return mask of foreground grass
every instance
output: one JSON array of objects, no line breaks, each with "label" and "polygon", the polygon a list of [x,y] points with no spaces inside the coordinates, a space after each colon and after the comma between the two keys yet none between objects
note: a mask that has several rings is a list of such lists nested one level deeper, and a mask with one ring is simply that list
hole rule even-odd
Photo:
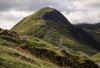
[{"label": "foreground grass", "polygon": [[30,56],[26,54],[20,52],[14,49],[3,46],[0,46],[0,68],[60,68],[50,63],[36,58],[32,56]]},{"label": "foreground grass", "polygon": [[0,44],[1,45],[0,48],[0,67],[5,68],[60,68],[62,67],[71,68],[69,67],[74,68],[87,68],[89,67],[94,68],[98,68],[98,66],[92,61],[85,57],[81,57],[74,55],[72,55],[61,48],[54,46],[38,38],[34,37],[29,37],[28,40],[27,40],[20,38],[24,36],[20,36],[15,33],[16,32],[12,32],[5,30],[7,31],[1,31],[0,40],[1,41]]},{"label": "foreground grass", "polygon": [[93,60],[97,65],[98,63],[99,68],[100,66],[100,58],[93,58],[90,60]]},{"label": "foreground grass", "polygon": [[97,64],[98,64],[100,68],[100,53],[97,53],[97,54],[89,58],[92,60]]}]

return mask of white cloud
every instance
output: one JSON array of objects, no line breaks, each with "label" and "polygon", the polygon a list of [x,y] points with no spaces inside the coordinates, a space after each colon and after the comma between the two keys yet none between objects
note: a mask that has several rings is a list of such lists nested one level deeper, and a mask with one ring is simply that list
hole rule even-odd
[{"label": "white cloud", "polygon": [[31,14],[32,14],[32,12],[18,11],[11,10],[7,12],[1,12],[0,15],[1,13],[0,18],[0,28],[6,29],[10,29],[21,20],[25,17]]},{"label": "white cloud", "polygon": [[71,3],[73,4],[74,8],[70,10],[70,13],[68,14],[64,12],[63,14],[68,18],[70,22],[75,24],[76,23],[85,23],[83,22],[88,23],[93,23],[100,22],[100,1],[98,0],[91,0],[93,1],[89,0],[82,0],[78,1],[72,1]]},{"label": "white cloud", "polygon": [[98,17],[99,15],[97,14],[100,14],[100,12],[98,11],[93,10],[89,10],[87,11],[75,11],[68,14],[66,12],[62,12],[66,17],[66,19],[67,17],[69,21],[74,24],[79,23],[93,23],[100,22],[100,17]]},{"label": "white cloud", "polygon": [[85,22],[86,24],[86,22],[91,23],[100,22],[100,1],[98,0],[7,0],[9,1],[4,0],[0,0],[0,28],[9,29],[12,27],[23,18],[26,16],[30,15],[31,13],[36,11],[37,10],[42,8],[45,7],[49,6],[58,10],[63,13],[70,22],[75,24],[76,23],[81,23]]}]

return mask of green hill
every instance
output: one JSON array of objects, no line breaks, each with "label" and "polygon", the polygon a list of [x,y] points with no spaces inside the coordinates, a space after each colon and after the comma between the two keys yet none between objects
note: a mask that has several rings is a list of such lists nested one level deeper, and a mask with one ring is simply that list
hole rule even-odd
[{"label": "green hill", "polygon": [[98,53],[98,52],[100,48],[98,44],[95,40],[90,34],[86,32],[81,28],[75,26],[70,23],[60,12],[55,9],[47,7],[42,9],[41,9],[35,13],[26,17],[11,29],[13,31],[19,32],[17,33],[23,36],[24,35],[25,35],[33,37],[34,36],[39,38],[40,39],[46,41],[44,42],[48,42],[48,43],[53,45],[56,46],[69,50],[78,51],[82,51],[82,52],[87,54],[92,55],[96,53]]},{"label": "green hill", "polygon": [[30,36],[23,36],[19,35],[15,32],[6,30],[0,29],[0,68],[99,68],[95,63],[87,58],[82,56],[78,56],[70,54],[71,53],[67,51],[62,48],[52,45],[36,37]]},{"label": "green hill", "polygon": [[98,53],[96,54],[89,58],[92,60],[97,64],[100,66],[100,53]]},{"label": "green hill", "polygon": [[83,28],[84,29],[92,35],[99,44],[100,44],[100,23],[96,23],[94,24],[77,24],[77,26]]},{"label": "green hill", "polygon": [[59,68],[59,67],[49,62],[39,59],[38,59],[35,57],[22,52],[19,52],[19,51],[12,48],[7,47],[3,46],[0,45],[0,68]]}]

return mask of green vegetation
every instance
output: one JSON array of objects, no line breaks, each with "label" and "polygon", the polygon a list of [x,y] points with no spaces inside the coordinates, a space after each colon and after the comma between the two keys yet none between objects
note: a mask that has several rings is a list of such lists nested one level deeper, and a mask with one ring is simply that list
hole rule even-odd
[{"label": "green vegetation", "polygon": [[[99,44],[100,46],[100,23],[95,23],[97,24],[77,24],[76,26],[80,27],[84,29],[92,35]],[[97,63],[100,67],[100,53],[98,53],[89,58],[92,60],[95,62],[96,62],[96,65]]]},{"label": "green vegetation", "polygon": [[19,53],[19,51],[8,47],[2,46],[0,44],[0,68],[60,68],[58,66],[54,65],[51,63],[38,59],[36,57],[26,54],[25,53],[20,51]]},{"label": "green vegetation", "polygon": [[84,29],[92,35],[99,44],[100,44],[100,23],[96,23],[94,24],[77,24],[77,26],[83,28]]},{"label": "green vegetation", "polygon": [[14,35],[13,33],[8,31],[7,33],[9,34],[4,34],[2,33],[6,31],[5,30],[0,33],[0,41],[3,41],[1,42],[0,43],[0,49],[1,47],[0,54],[0,64],[2,68],[14,68],[12,67],[17,68],[17,67],[20,68],[29,68],[27,67],[34,68],[38,68],[36,67],[43,68],[47,68],[47,66],[50,66],[50,68],[57,68],[62,67],[81,68],[79,67],[83,68],[87,68],[88,66],[92,68],[98,67],[95,63],[87,58],[84,57],[82,58],[78,56],[72,55],[66,51],[61,48],[54,46],[36,37],[29,37],[29,39],[28,40],[21,38],[18,37],[24,37],[22,36],[17,36],[16,34],[14,38],[13,34]]},{"label": "green vegetation", "polygon": [[[99,68],[97,64],[89,59],[86,57],[84,56],[88,56],[93,55],[99,52],[99,45],[98,45],[93,37],[82,29],[73,25],[58,11],[52,8],[47,7],[42,9],[41,9],[34,14],[31,15],[25,18],[14,27],[10,30],[6,30],[0,29],[0,61],[0,67],[5,68]],[[19,33],[16,33],[17,32]]]},{"label": "green vegetation", "polygon": [[100,67],[100,53],[98,53],[93,56],[89,58],[94,61],[95,63],[96,61],[96,65],[97,63]]},{"label": "green vegetation", "polygon": [[70,50],[70,49],[74,51],[82,51],[82,52],[87,54],[89,55],[93,55],[97,53],[98,53],[99,49],[98,46],[99,46],[91,35],[84,31],[83,29],[76,27],[69,23],[67,19],[58,11],[52,8],[47,7],[42,9],[41,9],[35,13],[25,18],[11,29],[12,31],[16,31],[17,32],[21,35],[23,36],[24,35],[33,36],[38,37],[38,38],[47,42],[50,44],[54,45],[55,46],[56,46]]}]

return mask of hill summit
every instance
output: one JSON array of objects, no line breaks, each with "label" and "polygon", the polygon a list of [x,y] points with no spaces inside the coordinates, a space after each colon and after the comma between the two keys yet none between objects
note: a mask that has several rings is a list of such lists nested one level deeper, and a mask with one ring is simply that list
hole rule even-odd
[{"label": "hill summit", "polygon": [[[88,33],[81,28],[75,26],[70,23],[58,10],[48,7],[44,8],[43,8],[39,10],[33,14],[28,16],[29,17],[26,17],[11,29],[12,30],[17,32],[22,35],[34,36],[39,38],[53,45],[61,47],[66,49],[70,49],[78,51],[80,51],[80,50],[86,53],[88,53],[92,54],[97,53],[100,48],[99,47],[97,43],[93,37]],[[87,47],[88,49],[86,52]]]},{"label": "hill summit", "polygon": [[40,11],[40,15],[39,18],[41,19],[45,19],[52,20],[56,22],[61,22],[66,24],[70,24],[68,20],[58,11],[57,10],[52,8],[46,7],[47,8],[40,9],[39,13]]}]

